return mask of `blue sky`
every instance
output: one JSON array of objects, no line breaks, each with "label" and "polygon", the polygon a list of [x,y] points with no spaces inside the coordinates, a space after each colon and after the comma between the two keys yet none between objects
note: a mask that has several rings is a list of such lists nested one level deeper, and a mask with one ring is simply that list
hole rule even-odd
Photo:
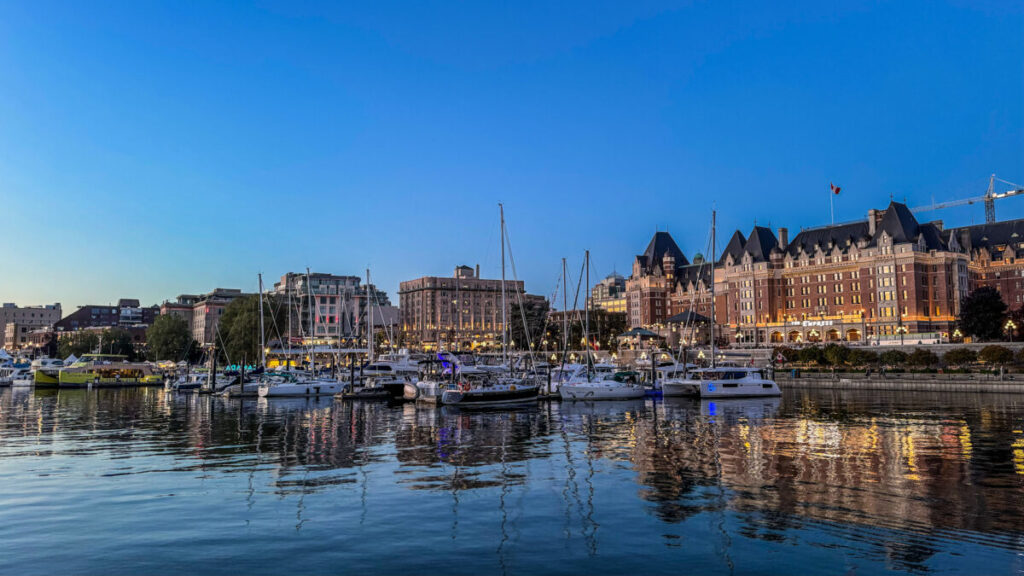
[{"label": "blue sky", "polygon": [[[565,255],[576,270],[585,248],[591,249],[595,278],[616,269],[626,273],[655,230],[669,230],[689,256],[704,249],[711,206],[719,210],[720,236],[758,224],[798,228],[828,223],[828,182],[844,187],[835,207],[837,221],[856,219],[894,198],[916,205],[983,194],[990,173],[1024,183],[1024,9],[1016,2],[687,2],[470,2],[275,3],[33,2],[0,3],[0,296],[24,305],[60,301],[66,308],[136,296],[148,304],[221,286],[255,289],[257,271],[273,278],[293,269],[358,274],[370,266],[377,284],[394,294],[401,279],[450,274],[455,264],[481,264],[486,276],[499,274],[497,203],[504,201],[518,274],[531,292],[551,295]],[[937,213],[948,225],[983,221],[980,205]],[[997,203],[999,218],[1024,218],[1024,197]]]}]

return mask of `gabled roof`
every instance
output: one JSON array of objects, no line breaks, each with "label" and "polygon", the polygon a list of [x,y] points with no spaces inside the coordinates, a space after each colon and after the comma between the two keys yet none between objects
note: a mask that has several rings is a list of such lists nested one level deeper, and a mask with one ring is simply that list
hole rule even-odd
[{"label": "gabled roof", "polygon": [[660,231],[655,233],[645,251],[642,255],[638,255],[637,259],[645,273],[650,273],[657,267],[661,267],[664,256],[667,254],[675,259],[675,265],[677,269],[690,263],[685,256],[669,233]]},{"label": "gabled roof", "polygon": [[919,225],[916,219],[906,205],[892,201],[877,226],[876,235],[884,231],[893,238],[894,243],[902,243],[915,241],[919,232]]},{"label": "gabled roof", "polygon": [[718,265],[722,265],[726,262],[727,256],[731,255],[734,261],[738,261],[741,259],[747,240],[739,230],[736,230],[727,244],[717,264]]},{"label": "gabled roof", "polygon": [[768,261],[772,250],[778,246],[778,241],[775,235],[770,229],[763,227],[755,226],[752,231],[745,245],[745,250],[751,254],[755,262]]}]

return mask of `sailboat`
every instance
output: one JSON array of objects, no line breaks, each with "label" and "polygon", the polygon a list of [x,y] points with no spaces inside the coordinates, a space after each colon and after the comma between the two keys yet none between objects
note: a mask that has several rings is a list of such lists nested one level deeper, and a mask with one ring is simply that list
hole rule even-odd
[{"label": "sailboat", "polygon": [[587,354],[586,367],[582,375],[578,375],[561,384],[559,388],[559,395],[564,400],[619,400],[639,398],[644,397],[646,392],[644,386],[640,383],[638,374],[630,371],[622,372],[608,372],[602,375],[595,377],[591,369],[592,364],[589,325],[590,292],[589,275],[589,265],[590,257],[588,249],[585,254],[586,280],[584,342]]},{"label": "sailboat", "polygon": [[316,372],[315,341],[312,337],[314,331],[313,310],[316,304],[312,291],[308,267],[307,269],[307,286],[309,301],[309,320],[311,340],[310,354],[311,364],[310,376],[297,376],[290,372],[278,373],[272,376],[266,376],[259,386],[257,394],[261,397],[308,397],[338,394],[342,389],[341,381],[317,377]]},{"label": "sailboat", "polygon": [[698,396],[702,398],[717,398],[767,396],[781,396],[781,391],[773,380],[765,377],[761,370],[754,367],[717,366],[715,343],[715,335],[716,317],[715,313],[714,270],[713,265],[716,246],[716,213],[712,211],[712,238],[711,242],[712,270],[710,285],[711,307],[710,333],[711,345],[711,364],[709,368],[693,370],[683,379],[665,381],[662,385],[663,396]]},{"label": "sailboat", "polygon": [[[506,404],[534,402],[538,399],[539,389],[536,383],[526,378],[506,374],[504,370],[498,371],[480,369],[476,371],[462,370],[456,374],[453,366],[454,383],[444,390],[441,396],[441,403],[448,405],[469,406],[488,406]],[[508,326],[507,322],[508,310],[506,294],[505,252],[506,232],[503,205],[499,203],[502,271],[502,366],[510,366],[508,355]]]}]

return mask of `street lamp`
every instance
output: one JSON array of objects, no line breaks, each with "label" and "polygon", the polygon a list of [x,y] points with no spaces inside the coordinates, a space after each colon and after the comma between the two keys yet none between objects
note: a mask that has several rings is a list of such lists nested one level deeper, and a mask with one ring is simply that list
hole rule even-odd
[{"label": "street lamp", "polygon": [[1012,319],[1008,319],[1006,323],[1005,328],[1009,335],[1011,344],[1013,341],[1013,335],[1015,330],[1017,326]]},{"label": "street lamp", "polygon": [[961,331],[957,328],[958,329],[955,329],[952,335],[954,339],[959,340],[961,340],[963,335],[962,335]]},{"label": "street lamp", "polygon": [[897,327],[897,332],[898,332],[900,336],[901,348],[904,344],[904,339],[905,335],[908,331],[907,327],[902,325],[901,325]]}]

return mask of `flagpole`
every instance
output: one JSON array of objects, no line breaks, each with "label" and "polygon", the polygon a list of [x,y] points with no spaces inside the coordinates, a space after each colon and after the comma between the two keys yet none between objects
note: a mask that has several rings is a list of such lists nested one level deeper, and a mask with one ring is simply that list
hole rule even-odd
[{"label": "flagpole", "polygon": [[830,211],[831,225],[834,225],[834,199],[835,193],[831,184],[830,185],[829,197],[830,199]]}]

